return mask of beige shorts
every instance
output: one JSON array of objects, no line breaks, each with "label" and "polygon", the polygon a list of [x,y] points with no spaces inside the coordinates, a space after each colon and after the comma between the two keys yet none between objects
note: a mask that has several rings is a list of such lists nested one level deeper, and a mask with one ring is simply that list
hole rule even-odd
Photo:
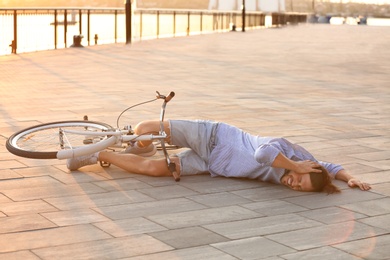
[{"label": "beige shorts", "polygon": [[189,148],[175,155],[179,157],[180,163],[181,175],[191,175],[207,173],[209,171],[208,166],[210,154],[215,145],[215,135],[218,124],[218,122],[203,120],[169,120],[171,135],[171,144],[184,148]]}]

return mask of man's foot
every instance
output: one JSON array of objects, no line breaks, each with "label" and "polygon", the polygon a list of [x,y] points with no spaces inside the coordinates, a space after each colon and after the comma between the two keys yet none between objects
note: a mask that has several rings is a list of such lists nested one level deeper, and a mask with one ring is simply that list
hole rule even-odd
[{"label": "man's foot", "polygon": [[152,142],[149,146],[145,147],[139,147],[137,142],[133,143],[130,143],[123,153],[128,153],[137,155],[145,157],[153,156],[157,151],[157,149],[156,147]]},{"label": "man's foot", "polygon": [[67,160],[67,168],[72,171],[74,171],[84,166],[96,164],[98,160],[98,153],[94,153],[96,154],[89,155],[73,158]]}]

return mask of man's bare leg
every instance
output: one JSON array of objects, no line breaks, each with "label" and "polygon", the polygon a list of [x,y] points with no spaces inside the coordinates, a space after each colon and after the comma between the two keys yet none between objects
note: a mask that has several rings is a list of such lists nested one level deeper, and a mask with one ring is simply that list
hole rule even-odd
[{"label": "man's bare leg", "polygon": [[[130,154],[120,154],[109,152],[101,151],[98,160],[113,164],[114,165],[130,173],[140,174],[144,175],[155,176],[170,176],[172,175],[167,166],[165,158],[158,159],[154,159],[146,158],[136,155]],[[178,157],[172,157],[170,160],[176,164],[176,171],[180,176],[180,165]]]}]

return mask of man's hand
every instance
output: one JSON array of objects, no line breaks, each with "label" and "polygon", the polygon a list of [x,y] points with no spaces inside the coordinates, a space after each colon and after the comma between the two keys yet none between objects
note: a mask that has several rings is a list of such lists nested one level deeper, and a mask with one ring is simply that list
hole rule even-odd
[{"label": "man's hand", "polygon": [[308,160],[304,160],[306,161],[299,161],[295,162],[295,166],[296,166],[294,170],[297,173],[302,174],[311,173],[309,172],[321,173],[322,171],[320,168],[320,164],[316,162]]},{"label": "man's hand", "polygon": [[351,178],[348,182],[348,186],[352,188],[355,187],[359,187],[361,190],[366,191],[371,189],[371,188],[370,184],[362,182],[360,180],[353,178]]},{"label": "man's hand", "polygon": [[349,174],[346,170],[342,169],[336,174],[335,178],[339,180],[341,180],[347,182],[348,186],[352,188],[357,187],[364,191],[370,190],[371,188],[370,184],[362,182],[358,179]]},{"label": "man's hand", "polygon": [[320,168],[320,164],[316,162],[308,160],[304,161],[294,161],[288,158],[281,153],[280,152],[271,165],[272,167],[281,168],[293,171],[299,174],[304,174],[312,172],[316,172],[319,173],[323,171]]}]

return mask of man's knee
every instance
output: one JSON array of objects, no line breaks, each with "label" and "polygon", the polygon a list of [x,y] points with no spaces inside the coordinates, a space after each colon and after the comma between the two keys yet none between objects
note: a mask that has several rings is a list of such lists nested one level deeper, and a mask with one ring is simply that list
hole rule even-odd
[{"label": "man's knee", "polygon": [[[160,121],[152,120],[148,121],[143,121],[136,125],[134,129],[135,133],[135,134],[139,135],[146,134],[154,134],[156,135],[160,133],[161,129]],[[170,126],[168,121],[164,121],[164,130],[168,137],[165,141],[165,142],[170,143]],[[142,140],[141,144],[145,144],[144,140],[143,142]],[[150,142],[146,142],[147,146]]]},{"label": "man's knee", "polygon": [[155,121],[149,120],[151,121],[143,121],[137,124],[134,129],[136,134],[154,133],[157,132],[158,134],[159,130],[159,121]]}]

